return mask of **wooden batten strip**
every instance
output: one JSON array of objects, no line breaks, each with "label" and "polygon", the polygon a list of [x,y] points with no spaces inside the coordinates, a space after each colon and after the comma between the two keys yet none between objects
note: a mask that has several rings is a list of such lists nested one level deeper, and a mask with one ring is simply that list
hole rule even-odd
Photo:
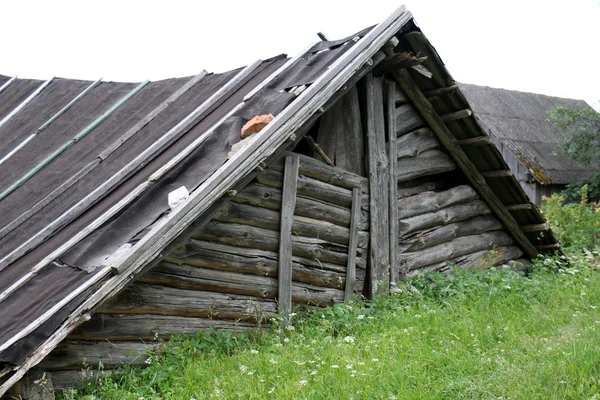
[{"label": "wooden batten strip", "polygon": [[541,251],[545,250],[560,249],[561,247],[562,246],[558,243],[552,243],[554,244],[536,245],[536,249],[540,250]]},{"label": "wooden batten strip", "polygon": [[383,98],[383,87],[381,78],[374,78],[371,73],[365,77],[366,85],[367,148],[369,168],[368,169],[370,188],[369,208],[370,214],[370,236],[369,257],[371,290],[374,292],[386,289],[385,285],[389,282],[390,251],[389,228],[389,174],[386,144],[385,143],[385,126]]},{"label": "wooden batten strip", "polygon": [[490,207],[504,224],[529,257],[535,257],[538,253],[533,245],[520,229],[516,221],[497,196],[487,184],[485,180],[460,146],[457,140],[447,127],[433,108],[431,104],[423,94],[412,79],[408,71],[404,70],[394,71],[394,76],[424,118],[438,137],[443,146],[447,150],[466,176],[469,181],[479,193],[482,198],[486,200]]},{"label": "wooden batten strip", "polygon": [[398,181],[395,173],[397,160],[398,149],[395,120],[395,89],[398,85],[392,81],[386,81],[387,95],[387,116],[388,150],[389,172],[389,219],[390,273],[390,282],[397,283],[401,278],[401,273],[396,262],[398,245],[398,208],[396,203],[398,194]]},{"label": "wooden batten strip", "polygon": [[110,279],[70,314],[59,328],[54,331],[15,371],[13,375],[0,386],[0,397],[31,368],[38,363],[83,320],[89,319],[90,311],[111,294],[119,291],[154,258],[159,254],[166,245],[183,231],[191,222],[195,220],[229,189],[257,166],[261,162],[269,157],[285,142],[287,138],[327,102],[356,72],[369,58],[374,56],[381,47],[413,17],[404,7],[400,7],[391,16],[368,33],[343,55],[330,65],[328,71],[321,76],[290,105],[285,109],[265,128],[253,137],[249,145],[233,156],[198,188],[181,206],[153,226],[152,230],[134,245],[127,256],[118,260],[112,267],[128,272]]},{"label": "wooden batten strip", "polygon": [[101,77],[100,79],[96,80],[80,93],[66,105],[56,113],[38,128],[35,132],[30,135],[20,143],[12,150],[0,160],[0,165],[10,158],[32,140],[53,122],[61,116],[77,102],[101,83],[102,79]]},{"label": "wooden batten strip", "polygon": [[[73,145],[82,139],[95,129],[98,125],[108,118],[112,113],[149,83],[149,81],[145,81],[137,86],[114,104],[100,116],[95,119],[92,123],[87,126],[69,141],[63,144],[12,184],[0,194],[0,200],[2,200],[19,187],[34,176],[41,170]],[[0,266],[0,271],[3,269]]]},{"label": "wooden batten strip", "polygon": [[546,231],[550,229],[549,225],[546,223],[541,223],[543,224],[538,224],[522,225],[519,227],[522,232],[535,232]]},{"label": "wooden batten strip", "polygon": [[0,127],[7,122],[22,109],[30,102],[50,84],[54,80],[54,76],[44,82],[32,93],[15,108],[7,115],[0,121]]},{"label": "wooden batten strip", "polygon": [[442,121],[447,122],[466,118],[470,117],[472,115],[472,111],[469,109],[464,109],[458,111],[449,113],[441,116],[440,117]]},{"label": "wooden batten strip", "polygon": [[491,142],[489,136],[479,136],[477,137],[459,140],[458,143],[461,146],[476,146],[489,145]]},{"label": "wooden batten strip", "polygon": [[507,210],[512,211],[522,211],[531,210],[533,207],[531,203],[527,203],[525,204],[518,204],[506,206]]},{"label": "wooden batten strip", "polygon": [[485,178],[499,178],[512,177],[513,175],[512,171],[510,170],[499,170],[497,171],[480,172],[481,176]]},{"label": "wooden batten strip", "polygon": [[283,320],[283,324],[287,325],[292,308],[292,232],[293,218],[296,201],[297,181],[299,165],[299,158],[296,156],[287,156],[285,160],[281,214],[279,250],[278,294],[278,311]]},{"label": "wooden batten strip", "polygon": [[435,89],[427,91],[424,91],[423,94],[426,97],[432,97],[445,93],[452,92],[458,89],[458,85],[451,85],[449,86]]},{"label": "wooden batten strip", "polygon": [[362,192],[360,188],[353,188],[353,197],[351,213],[350,236],[348,251],[348,261],[346,269],[346,280],[345,285],[344,300],[347,301],[351,300],[356,281],[356,258],[358,238],[358,226],[360,218],[361,208],[361,202]]},{"label": "wooden batten strip", "polygon": [[0,87],[0,93],[1,93],[12,83],[17,79],[17,76],[13,76],[1,86]]}]

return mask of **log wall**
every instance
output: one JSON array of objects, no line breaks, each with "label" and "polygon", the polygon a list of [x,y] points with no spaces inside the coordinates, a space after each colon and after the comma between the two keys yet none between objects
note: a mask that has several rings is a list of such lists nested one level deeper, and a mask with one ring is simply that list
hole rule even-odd
[{"label": "log wall", "polygon": [[[112,369],[126,363],[145,364],[147,353],[156,349],[159,339],[166,339],[175,334],[193,333],[212,328],[234,332],[259,328],[278,313],[278,253],[284,165],[280,162],[270,166],[242,191],[232,196],[216,213],[214,218],[184,241],[154,267],[107,304],[76,330],[39,365],[55,375],[54,386],[59,389],[77,383],[83,366],[95,371],[101,362],[104,369]],[[369,238],[368,179],[308,157],[299,156],[296,198],[292,226],[292,306],[297,307],[325,307],[344,300],[351,231],[353,188],[358,188],[362,195],[357,198],[356,223],[359,232],[355,236],[356,264],[353,292],[361,295],[365,279]]]}]

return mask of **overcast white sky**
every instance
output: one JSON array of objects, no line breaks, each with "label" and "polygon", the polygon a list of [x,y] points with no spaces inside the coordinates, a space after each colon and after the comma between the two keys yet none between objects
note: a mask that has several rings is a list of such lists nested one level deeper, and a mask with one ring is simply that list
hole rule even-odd
[{"label": "overcast white sky", "polygon": [[[59,77],[133,81],[192,75],[203,69],[213,72],[220,72],[247,64],[258,58],[266,58],[282,53],[294,55],[318,39],[315,32],[323,31],[329,39],[341,38],[381,21],[402,4],[402,0],[331,1],[323,0],[279,1],[199,1],[75,0],[3,0],[1,10],[0,35],[3,39],[0,48],[0,74],[36,78]],[[459,0],[405,0],[407,6],[457,81],[587,100],[591,104],[600,101],[600,0],[572,0],[568,1],[540,0],[467,1]]]}]

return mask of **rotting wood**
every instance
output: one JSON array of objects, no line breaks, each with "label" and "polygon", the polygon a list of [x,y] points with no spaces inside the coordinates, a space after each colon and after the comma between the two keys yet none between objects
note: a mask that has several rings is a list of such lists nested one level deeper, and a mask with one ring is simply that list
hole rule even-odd
[{"label": "rotting wood", "polygon": [[457,111],[442,115],[440,117],[442,121],[447,122],[466,118],[470,117],[472,115],[472,111],[469,109],[465,109]]},{"label": "rotting wood", "polygon": [[388,201],[389,209],[389,239],[390,253],[389,257],[390,261],[390,283],[397,283],[402,277],[401,272],[396,263],[397,256],[398,236],[397,218],[398,209],[396,205],[398,184],[397,178],[395,174],[398,149],[395,121],[395,88],[397,85],[395,82],[386,80],[386,121],[388,144],[388,168],[390,172],[388,173],[389,185],[389,197]]},{"label": "rotting wood", "polygon": [[232,320],[223,320],[204,318],[177,316],[170,316],[147,314],[103,314],[97,313],[90,320],[82,324],[69,335],[69,340],[100,340],[104,341],[129,340],[145,340],[168,339],[171,335],[188,334],[194,334],[202,330],[218,329],[222,331],[237,332],[259,327],[256,323],[252,323]]},{"label": "rotting wood", "polygon": [[503,229],[503,225],[498,221],[496,217],[490,215],[488,216],[474,217],[474,218],[445,225],[440,225],[414,232],[403,239],[399,247],[401,252],[408,252],[420,250],[429,247],[449,241],[461,236],[476,235],[474,234]]},{"label": "rotting wood", "polygon": [[451,260],[457,257],[483,250],[491,249],[496,246],[504,246],[513,244],[515,242],[510,235],[503,231],[493,231],[467,236],[462,236],[450,241],[419,251],[399,254],[398,259],[399,263],[409,270],[420,268],[447,260]]},{"label": "rotting wood", "polygon": [[424,152],[412,158],[402,158],[397,161],[395,173],[398,181],[401,182],[450,171],[456,169],[456,165],[449,155],[440,150],[433,149]]},{"label": "rotting wood", "polygon": [[487,179],[498,178],[512,177],[513,175],[512,171],[510,170],[496,170],[498,171],[494,171],[480,172],[481,176]]},{"label": "rotting wood", "polygon": [[[280,227],[280,213],[277,211],[255,206],[232,202],[219,210],[215,219],[223,222],[236,223],[278,231]],[[349,244],[349,229],[325,221],[299,216],[295,216],[293,221],[292,232],[294,235],[321,239],[346,246]],[[362,231],[360,235],[359,247],[366,248],[368,244],[368,234]]]},{"label": "rotting wood", "polygon": [[[335,224],[346,228],[350,226],[350,209],[321,201],[302,197],[298,197],[295,210],[295,215],[316,219]],[[236,194],[232,201],[238,203],[247,204],[267,208],[273,210],[280,210],[281,204],[281,190],[277,188],[256,183],[248,186],[242,191]],[[368,211],[361,211],[359,230],[367,230],[369,225]]]},{"label": "rotting wood", "polygon": [[374,78],[370,73],[365,77],[366,93],[367,142],[368,168],[370,188],[369,206],[370,218],[370,245],[369,250],[370,284],[372,292],[386,290],[389,283],[390,254],[389,231],[389,172],[387,154],[385,143],[385,126],[383,96],[383,78]]},{"label": "rotting wood", "polygon": [[438,135],[438,138],[444,147],[451,155],[454,160],[480,195],[489,205],[516,240],[523,248],[529,257],[535,257],[538,253],[529,240],[519,228],[517,223],[510,213],[493,191],[487,184],[475,166],[461,148],[457,140],[449,130],[437,114],[429,102],[412,79],[406,70],[394,71],[394,76],[402,88],[434,132]]},{"label": "rotting wood", "polygon": [[538,224],[522,225],[519,227],[522,232],[533,232],[546,231],[550,229],[549,225],[546,223],[541,223],[543,224]]},{"label": "rotting wood", "polygon": [[411,104],[404,104],[396,108],[395,112],[396,126],[396,133],[398,137],[406,133],[425,125],[425,123],[421,117]]},{"label": "rotting wood", "polygon": [[462,221],[478,216],[491,214],[491,210],[486,203],[480,200],[476,200],[469,203],[455,205],[433,212],[414,216],[409,218],[403,219],[399,221],[399,234],[401,238],[413,232],[432,227]]},{"label": "rotting wood", "polygon": [[[243,181],[261,161],[272,156],[285,141],[289,133],[306,122],[314,122],[320,110],[336,99],[336,94],[345,82],[352,82],[368,71],[370,66],[363,68],[365,61],[372,57],[374,61],[382,53],[377,51],[384,43],[413,17],[405,8],[401,7],[382,23],[372,30],[359,42],[330,66],[328,73],[318,79],[287,109],[283,111],[273,123],[255,137],[253,142],[239,154],[231,159],[196,190],[184,205],[156,225],[149,234],[142,238],[131,251],[130,255],[110,268],[123,269],[128,273],[114,277],[73,311],[53,334],[44,341],[36,351],[26,358],[10,377],[0,385],[0,397],[33,366],[40,362],[78,323],[89,318],[89,312],[110,295],[123,289],[129,281],[131,276],[135,276],[146,268],[174,238],[183,232],[187,232],[187,226],[212,207],[216,198],[220,198],[227,190]],[[289,61],[286,65],[290,65],[296,58]],[[269,78],[260,85],[265,85]]]},{"label": "rotting wood", "polygon": [[344,298],[345,302],[351,300],[356,283],[356,257],[358,241],[358,222],[360,218],[361,206],[361,189],[356,187],[353,191],[353,198],[352,213],[350,229],[350,237],[348,249],[348,260],[346,268],[346,276]]},{"label": "rotting wood", "polygon": [[[278,247],[279,237],[278,232],[260,228],[244,225],[211,221],[201,231],[193,235],[194,239],[198,239],[236,246],[271,251],[277,251]],[[336,264],[345,266],[347,262],[347,246],[345,246],[320,239],[308,238],[297,236],[292,236],[292,251],[293,255]]]},{"label": "rotting wood", "polygon": [[[312,158],[292,152],[286,152],[285,155],[294,155],[300,158],[299,174],[339,187],[351,190],[356,187],[360,187],[363,193],[368,193],[369,185],[367,178],[337,167],[332,167],[325,165],[321,162]],[[283,169],[283,162],[275,162],[270,164],[268,168],[280,171]]]},{"label": "rotting wood", "polygon": [[530,203],[526,203],[522,204],[517,204],[506,206],[507,210],[512,211],[522,211],[531,210],[532,208],[532,204]]},{"label": "rotting wood", "polygon": [[458,140],[458,142],[459,146],[463,147],[470,146],[480,146],[487,145],[491,144],[491,141],[488,135],[484,136],[480,136],[466,139]]},{"label": "rotting wood", "polygon": [[297,183],[299,164],[299,158],[296,156],[289,155],[285,157],[285,163],[282,194],[281,218],[279,244],[278,293],[277,299],[278,303],[278,312],[282,319],[282,323],[284,327],[289,323],[289,315],[292,310],[292,229],[294,217],[294,212],[296,201]]},{"label": "rotting wood", "polygon": [[399,137],[395,140],[396,144],[395,158],[414,157],[425,151],[433,149],[441,145],[433,133],[429,128],[421,128]]},{"label": "rotting wood", "polygon": [[155,342],[125,341],[117,341],[113,342],[103,341],[79,341],[65,340],[56,347],[38,366],[50,370],[72,369],[75,368],[82,369],[88,366],[92,369],[99,369],[100,362],[104,367],[110,369],[127,365],[144,365],[150,354],[150,353],[158,349],[159,343]]},{"label": "rotting wood", "polygon": [[134,283],[106,304],[99,308],[99,312],[113,314],[143,314],[172,315],[250,321],[261,321],[272,317],[276,312],[276,304],[273,300],[249,296],[173,288],[165,286],[142,283]]},{"label": "rotting wood", "polygon": [[418,215],[436,211],[440,209],[455,205],[472,201],[479,198],[478,194],[468,185],[460,185],[444,191],[436,192],[425,192],[412,196],[397,200],[396,202],[398,218],[402,219]]}]

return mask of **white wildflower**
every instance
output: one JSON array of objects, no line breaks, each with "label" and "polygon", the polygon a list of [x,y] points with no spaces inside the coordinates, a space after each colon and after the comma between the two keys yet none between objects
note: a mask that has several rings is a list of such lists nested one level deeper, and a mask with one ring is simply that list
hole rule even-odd
[{"label": "white wildflower", "polygon": [[354,343],[355,341],[354,337],[350,336],[345,336],[347,337],[344,337],[343,341],[347,343]]}]

